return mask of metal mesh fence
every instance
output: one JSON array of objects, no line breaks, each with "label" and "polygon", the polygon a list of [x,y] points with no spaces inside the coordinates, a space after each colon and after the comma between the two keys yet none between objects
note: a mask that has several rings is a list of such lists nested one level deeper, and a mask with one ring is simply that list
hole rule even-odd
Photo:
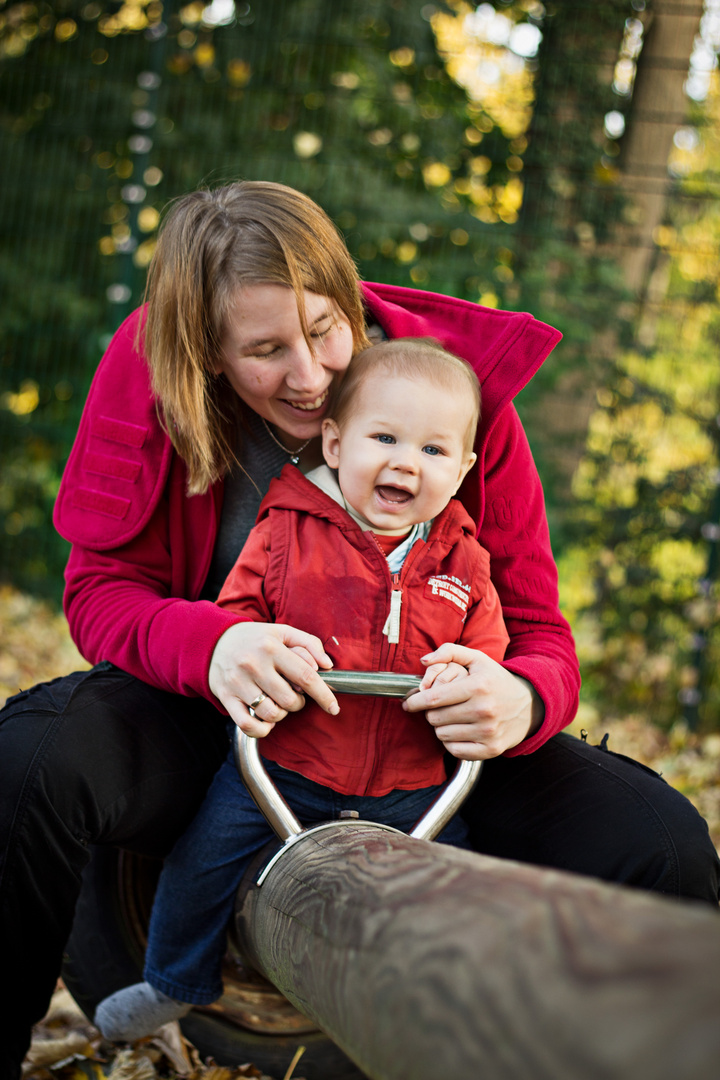
[{"label": "metal mesh fence", "polygon": [[[436,51],[428,13],[419,4],[263,1],[260,5],[237,4],[231,25],[202,23],[203,5],[108,3],[5,4],[2,13],[0,152],[4,176],[0,218],[1,332],[2,458],[0,553],[4,576],[23,588],[59,596],[65,549],[48,524],[52,502],[90,380],[111,331],[139,301],[160,210],[170,198],[202,184],[239,178],[275,180],[297,186],[319,200],[344,230],[364,275],[465,294],[473,257],[456,260],[450,211],[423,181],[418,159],[441,162],[458,151],[467,122],[465,95],[447,78]],[[414,257],[423,244],[426,268]]]}]

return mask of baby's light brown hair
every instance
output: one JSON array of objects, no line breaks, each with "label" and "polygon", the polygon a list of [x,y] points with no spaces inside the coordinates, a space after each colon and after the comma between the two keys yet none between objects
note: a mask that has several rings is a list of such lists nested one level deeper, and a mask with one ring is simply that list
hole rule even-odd
[{"label": "baby's light brown hair", "polygon": [[465,361],[448,352],[433,338],[413,338],[407,337],[384,341],[367,348],[353,357],[341,380],[334,389],[327,414],[341,429],[353,412],[361,389],[371,375],[399,376],[409,379],[422,378],[444,389],[458,394],[465,405],[470,405],[470,415],[463,447],[467,453],[472,453],[481,407],[480,386],[473,370]]}]

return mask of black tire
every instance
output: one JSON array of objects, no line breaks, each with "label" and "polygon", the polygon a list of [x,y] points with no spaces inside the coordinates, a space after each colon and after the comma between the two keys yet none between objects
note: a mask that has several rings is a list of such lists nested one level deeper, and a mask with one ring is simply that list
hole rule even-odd
[{"label": "black tire", "polygon": [[[83,879],[83,885],[63,966],[63,977],[71,994],[90,1020],[100,1000],[119,989],[141,979],[147,924],[160,865],[159,861],[109,848],[95,848]],[[220,1065],[235,1066],[250,1062],[273,1077],[283,1077],[299,1045],[306,1048],[296,1072],[310,1080],[364,1080],[364,1075],[329,1038],[319,1031],[292,1035],[267,1035],[249,1031],[224,1018],[193,1011],[181,1023],[184,1034],[197,1048],[203,1058],[210,1056]]]}]

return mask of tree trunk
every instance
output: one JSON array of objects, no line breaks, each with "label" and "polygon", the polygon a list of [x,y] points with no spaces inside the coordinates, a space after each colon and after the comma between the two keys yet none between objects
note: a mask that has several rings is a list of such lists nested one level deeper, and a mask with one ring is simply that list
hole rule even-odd
[{"label": "tree trunk", "polygon": [[620,258],[627,284],[641,301],[647,289],[654,253],[653,232],[663,219],[670,185],[667,168],[675,132],[685,122],[688,102],[683,87],[688,74],[689,62],[703,9],[702,0],[673,0],[669,3],[658,0],[651,8],[635,81],[628,129],[623,139],[621,163],[623,189],[632,204],[628,223],[621,231],[622,252]]},{"label": "tree trunk", "polygon": [[567,874],[478,855],[353,823],[301,837],[280,857],[260,887],[250,885],[237,921],[240,937],[252,962],[302,1011],[312,1017],[373,1080],[546,1080],[716,1080],[720,1043],[720,918],[710,910]]}]

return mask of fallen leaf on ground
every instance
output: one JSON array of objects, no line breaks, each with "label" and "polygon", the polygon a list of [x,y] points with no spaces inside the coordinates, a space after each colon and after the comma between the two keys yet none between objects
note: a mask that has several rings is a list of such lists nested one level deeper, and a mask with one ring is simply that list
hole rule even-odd
[{"label": "fallen leaf on ground", "polygon": [[184,1039],[177,1020],[160,1027],[147,1041],[148,1045],[158,1050],[167,1060],[179,1077],[190,1077],[201,1062],[191,1060],[189,1049],[191,1045]]},{"label": "fallen leaf on ground", "polygon": [[26,1058],[27,1063],[31,1066],[44,1067],[71,1060],[75,1055],[90,1057],[94,1056],[94,1051],[86,1036],[79,1032],[71,1031],[60,1038],[39,1039],[33,1042]]},{"label": "fallen leaf on ground", "polygon": [[150,1058],[142,1051],[126,1049],[118,1052],[108,1076],[108,1080],[155,1080],[158,1075]]}]

